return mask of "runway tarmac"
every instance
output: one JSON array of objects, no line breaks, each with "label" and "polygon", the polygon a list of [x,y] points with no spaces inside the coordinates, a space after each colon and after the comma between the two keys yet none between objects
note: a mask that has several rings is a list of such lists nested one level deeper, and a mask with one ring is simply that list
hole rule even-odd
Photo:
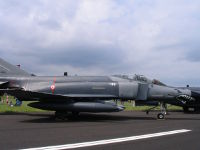
[{"label": "runway tarmac", "polygon": [[[35,148],[49,146],[60,146],[64,149],[67,147],[62,147],[64,145],[69,147],[69,144],[77,144],[83,143],[81,148],[76,148],[79,150],[108,150],[112,149],[119,150],[131,149],[142,150],[153,150],[158,149],[167,150],[171,149],[182,150],[195,150],[200,149],[200,114],[184,114],[181,112],[170,112],[170,115],[167,115],[165,120],[156,120],[156,111],[147,115],[143,112],[136,112],[131,112],[108,113],[100,114],[82,114],[77,118],[64,121],[55,121],[53,117],[53,113],[32,113],[0,114],[0,150]],[[170,134],[166,134],[174,131],[178,131],[183,129],[188,132]],[[89,147],[86,142],[94,142],[97,144]],[[102,139],[104,143],[98,144],[98,141],[102,142]],[[115,142],[118,140],[123,140],[119,142]],[[155,135],[163,135],[161,136],[153,136]],[[131,137],[128,141],[128,137]],[[105,142],[111,142],[106,144]]]}]

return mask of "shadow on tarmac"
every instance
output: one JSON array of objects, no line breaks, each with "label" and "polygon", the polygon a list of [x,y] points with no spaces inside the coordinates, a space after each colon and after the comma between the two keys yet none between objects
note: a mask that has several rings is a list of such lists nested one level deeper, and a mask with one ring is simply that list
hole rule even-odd
[{"label": "shadow on tarmac", "polygon": [[[50,112],[52,113],[46,112],[48,113],[41,112],[43,113],[34,113],[10,112],[6,112],[4,113],[0,113],[0,115],[14,115],[12,116],[19,115],[23,116],[28,116],[32,117],[30,119],[21,121],[21,122],[26,123],[50,123],[69,122],[107,122],[118,121],[137,120],[144,120],[142,121],[149,120],[157,120],[156,115],[152,114],[151,115],[141,114],[144,112],[140,112],[139,117],[138,114],[139,112],[124,114],[123,115],[117,114],[102,114],[82,113],[78,116],[69,115],[66,120],[55,119],[54,114],[54,113]],[[175,114],[171,113],[168,115],[166,115],[166,119],[160,121],[171,120],[198,120],[199,122],[200,118],[198,114],[198,119],[197,117],[192,115],[193,114]],[[140,115],[144,115],[144,117],[142,116]],[[129,116],[132,115],[134,116]],[[187,116],[189,115],[190,117]]]},{"label": "shadow on tarmac", "polygon": [[23,121],[23,122],[28,123],[49,123],[66,122],[104,122],[119,121],[136,120],[156,120],[155,118],[151,117],[136,117],[115,115],[98,114],[92,114],[82,113],[79,116],[75,116],[69,115],[67,119],[63,120],[54,119],[56,118],[52,115],[48,116],[43,116],[43,118],[40,118],[28,120]]},{"label": "shadow on tarmac", "polygon": [[[48,122],[80,122],[84,121],[89,122],[94,122],[111,121],[118,121],[135,120],[157,120],[153,117],[151,117],[144,114],[144,117],[130,116],[128,116],[129,114],[127,116],[123,115],[119,115],[115,113],[114,115],[112,114],[106,113],[108,114],[102,113],[79,113],[81,114],[77,116],[69,115],[67,119],[65,120],[59,120],[55,119],[54,112],[40,112],[34,113],[18,112],[14,112],[6,111],[8,112],[0,113],[0,117],[2,115],[21,116],[31,116],[32,118],[32,119],[23,122],[33,122],[37,123]],[[42,117],[40,118],[34,119],[33,120],[33,117]]]}]

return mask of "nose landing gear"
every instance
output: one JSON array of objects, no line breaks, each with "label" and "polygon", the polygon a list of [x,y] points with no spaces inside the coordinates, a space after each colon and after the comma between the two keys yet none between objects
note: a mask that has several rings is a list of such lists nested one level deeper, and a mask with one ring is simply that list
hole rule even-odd
[{"label": "nose landing gear", "polygon": [[160,110],[161,112],[157,115],[157,119],[164,119],[166,114],[167,114],[167,110],[166,112],[167,108],[167,105],[165,103],[161,102],[160,103]]},{"label": "nose landing gear", "polygon": [[[160,113],[157,114],[157,119],[161,120],[165,118],[165,116],[167,113],[167,106],[164,102],[160,102]],[[155,107],[153,107],[147,110],[146,113],[147,114],[149,114],[149,112],[157,107],[156,105]]]},{"label": "nose landing gear", "polygon": [[166,116],[162,113],[160,113],[157,115],[157,119],[164,119],[165,117]]}]

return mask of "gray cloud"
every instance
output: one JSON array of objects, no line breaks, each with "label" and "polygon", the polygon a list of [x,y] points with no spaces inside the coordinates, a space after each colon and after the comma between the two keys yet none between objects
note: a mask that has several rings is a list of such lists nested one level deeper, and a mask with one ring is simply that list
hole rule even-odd
[{"label": "gray cloud", "polygon": [[198,68],[200,64],[199,40],[200,36],[200,32],[199,28],[200,24],[200,2],[197,0],[192,1],[182,0],[155,0],[151,1],[147,0],[122,0],[86,0],[82,1],[64,0],[55,1],[37,0],[33,1],[8,0],[6,1],[0,1],[0,56],[14,64],[20,63],[28,71],[43,75],[46,74],[61,74],[63,70],[67,70],[73,74],[105,74],[126,73],[130,74],[139,73],[155,78],[159,78],[165,82],[176,85],[183,85],[187,84],[200,85],[199,77],[200,73]]}]

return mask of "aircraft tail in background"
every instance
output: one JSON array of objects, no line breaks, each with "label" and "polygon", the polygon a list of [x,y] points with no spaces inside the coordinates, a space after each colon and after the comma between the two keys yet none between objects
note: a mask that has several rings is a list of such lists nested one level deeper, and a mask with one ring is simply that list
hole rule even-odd
[{"label": "aircraft tail in background", "polygon": [[13,65],[0,58],[0,76],[30,76],[30,74],[16,66]]}]

